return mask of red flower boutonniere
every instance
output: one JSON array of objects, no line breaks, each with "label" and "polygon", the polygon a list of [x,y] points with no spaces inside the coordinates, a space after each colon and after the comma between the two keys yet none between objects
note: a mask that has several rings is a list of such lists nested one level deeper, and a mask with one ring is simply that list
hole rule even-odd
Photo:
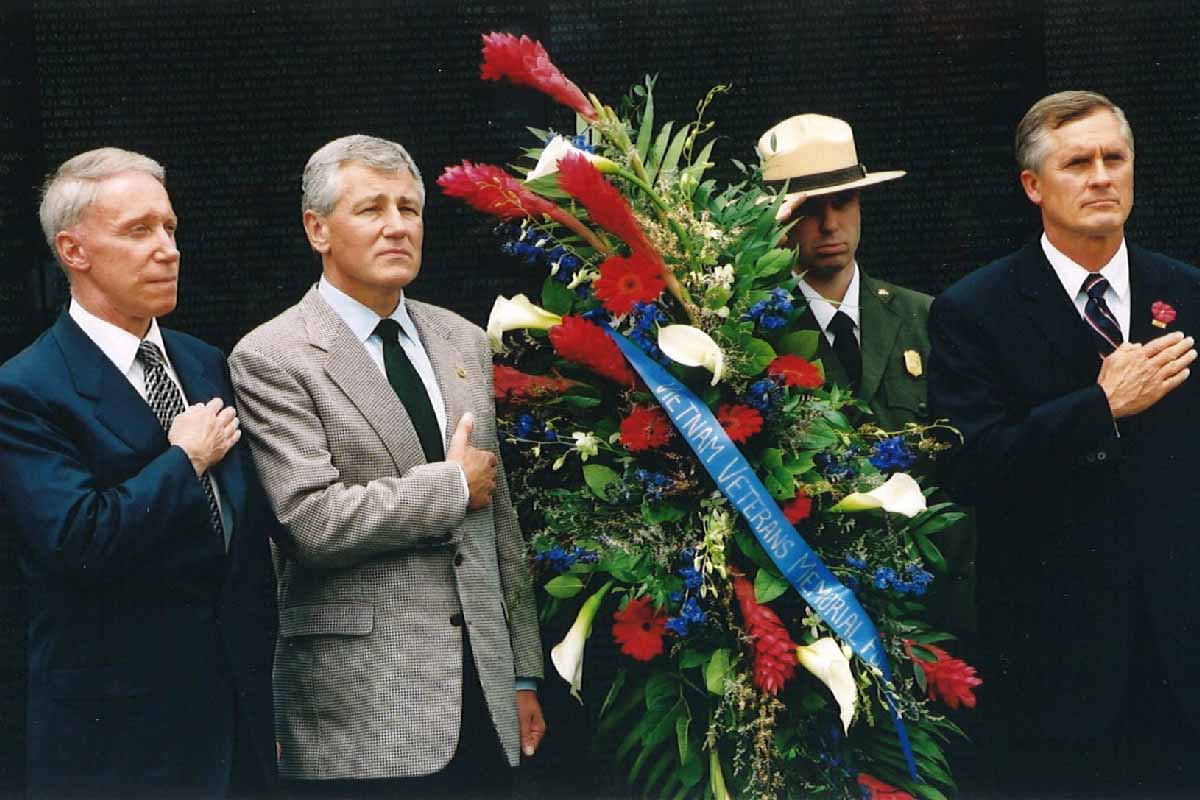
[{"label": "red flower boutonniere", "polygon": [[1177,313],[1171,305],[1163,301],[1159,300],[1154,302],[1151,306],[1152,324],[1156,327],[1164,329],[1172,322],[1176,319]]}]

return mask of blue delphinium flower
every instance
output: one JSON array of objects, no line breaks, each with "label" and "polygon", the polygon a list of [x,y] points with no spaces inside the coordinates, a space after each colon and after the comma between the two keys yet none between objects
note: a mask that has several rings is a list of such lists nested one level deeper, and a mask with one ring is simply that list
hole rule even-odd
[{"label": "blue delphinium flower", "polygon": [[770,299],[758,301],[751,305],[742,316],[742,320],[755,322],[760,328],[767,330],[778,329],[786,324],[793,310],[791,295],[785,289],[777,288],[771,291]]},{"label": "blue delphinium flower", "polygon": [[693,626],[702,625],[707,622],[707,614],[694,597],[689,597],[684,603],[678,616],[670,617],[666,624],[666,629],[674,633],[682,638],[688,636]]},{"label": "blue delphinium flower", "polygon": [[858,473],[848,458],[844,459],[835,454],[826,452],[821,452],[814,455],[813,463],[822,475],[831,480],[853,477]]},{"label": "blue delphinium flower", "polygon": [[891,588],[896,581],[896,576],[895,571],[888,567],[878,567],[875,571],[873,581],[875,587],[879,589],[884,589]]},{"label": "blue delphinium flower", "polygon": [[557,434],[555,430],[528,412],[524,412],[517,417],[509,431],[510,435],[518,439],[551,442],[557,441]]},{"label": "blue delphinium flower", "polygon": [[598,560],[598,554],[578,546],[569,551],[558,545],[555,545],[548,550],[537,553],[534,557],[534,562],[546,564],[552,571],[561,574],[571,569],[577,561],[584,563],[593,563]]},{"label": "blue delphinium flower", "polygon": [[700,589],[703,583],[703,575],[691,566],[686,566],[677,570],[677,574],[681,576],[684,580],[685,588],[692,591]]},{"label": "blue delphinium flower", "polygon": [[648,500],[655,501],[660,499],[664,490],[672,485],[672,480],[667,475],[642,468],[637,468],[634,473],[635,479],[641,483],[645,495]]},{"label": "blue delphinium flower", "polygon": [[667,322],[669,317],[654,303],[638,302],[633,305],[630,314],[630,318],[633,324],[629,337],[646,355],[665,365],[670,362],[661,351],[657,344],[655,332],[657,326]]},{"label": "blue delphinium flower", "polygon": [[505,240],[500,247],[501,251],[507,254],[519,257],[527,263],[548,268],[555,279],[565,284],[571,282],[582,263],[579,257],[562,245],[548,232],[527,220],[519,222],[510,220],[495,227],[494,233]]},{"label": "blue delphinium flower", "polygon": [[583,313],[582,317],[604,328],[610,327],[611,319],[608,311],[601,306],[598,306]]},{"label": "blue delphinium flower", "polygon": [[775,409],[786,397],[786,390],[772,377],[766,377],[751,384],[743,397],[743,402],[759,411],[765,416],[770,416],[774,413]]},{"label": "blue delphinium flower", "polygon": [[665,627],[666,630],[671,632],[682,638],[686,637],[689,632],[689,626],[687,620],[681,616],[669,617]]},{"label": "blue delphinium flower", "polygon": [[900,437],[891,437],[875,444],[874,451],[869,458],[870,463],[882,471],[905,470],[911,467],[916,461],[915,455]]},{"label": "blue delphinium flower", "polygon": [[865,560],[853,554],[847,554],[844,559],[846,565],[856,569],[864,570],[867,565]]}]

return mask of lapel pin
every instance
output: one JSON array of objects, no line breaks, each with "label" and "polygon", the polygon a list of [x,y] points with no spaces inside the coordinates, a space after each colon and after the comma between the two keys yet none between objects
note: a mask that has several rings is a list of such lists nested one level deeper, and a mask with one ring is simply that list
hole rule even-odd
[{"label": "lapel pin", "polygon": [[1175,320],[1177,314],[1174,308],[1169,304],[1163,301],[1156,301],[1151,305],[1152,324],[1161,329],[1165,329],[1169,324]]},{"label": "lapel pin", "polygon": [[467,373],[464,367],[458,366],[456,372],[459,378],[466,378]]},{"label": "lapel pin", "polygon": [[915,350],[909,349],[904,352],[904,361],[906,369],[911,376],[915,378],[921,377],[923,373],[923,366],[920,354]]}]

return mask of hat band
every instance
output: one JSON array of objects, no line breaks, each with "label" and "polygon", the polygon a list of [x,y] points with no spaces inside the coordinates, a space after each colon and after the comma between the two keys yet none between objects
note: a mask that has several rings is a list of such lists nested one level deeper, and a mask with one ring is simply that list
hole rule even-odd
[{"label": "hat band", "polygon": [[[851,167],[787,179],[788,191],[803,191],[861,179],[867,177],[867,170],[864,165],[858,164]],[[783,184],[783,180],[767,181],[773,184]]]}]

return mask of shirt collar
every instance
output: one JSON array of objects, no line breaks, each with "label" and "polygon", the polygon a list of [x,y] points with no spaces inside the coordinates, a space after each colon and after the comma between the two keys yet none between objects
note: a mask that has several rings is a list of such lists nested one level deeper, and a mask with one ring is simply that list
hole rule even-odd
[{"label": "shirt collar", "polygon": [[[1083,290],[1083,284],[1091,273],[1057,249],[1043,232],[1041,239],[1042,249],[1068,295],[1074,300]],[[1120,246],[1108,263],[1098,271],[1106,279],[1119,300],[1127,300],[1129,289],[1129,269],[1128,252],[1123,238]]]},{"label": "shirt collar", "polygon": [[826,331],[835,314],[840,310],[852,320],[856,329],[860,329],[860,309],[859,305],[860,287],[860,271],[855,261],[852,266],[853,272],[851,280],[843,300],[840,304],[835,304],[825,298],[801,278],[798,285],[809,305],[822,331]]},{"label": "shirt collar", "polygon": [[[368,338],[374,334],[375,329],[382,318],[376,312],[336,287],[322,275],[318,285],[318,291],[323,298],[346,324],[360,341],[365,343]],[[397,322],[405,333],[415,342],[419,340],[416,328],[407,310],[404,296],[402,292],[398,304],[389,317]]]},{"label": "shirt collar", "polygon": [[[128,374],[134,363],[141,340],[127,331],[91,313],[72,297],[68,310],[70,316],[122,374]],[[145,339],[155,344],[165,356],[166,349],[156,318],[152,320]]]}]

